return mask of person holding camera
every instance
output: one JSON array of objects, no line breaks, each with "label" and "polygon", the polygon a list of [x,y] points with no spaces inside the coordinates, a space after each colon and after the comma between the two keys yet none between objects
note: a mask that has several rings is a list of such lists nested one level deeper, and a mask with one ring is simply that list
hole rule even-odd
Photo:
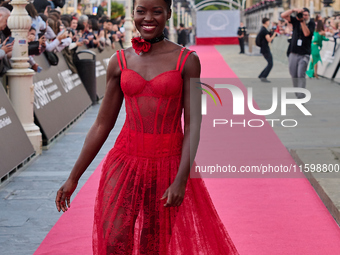
[{"label": "person holding camera", "polygon": [[[293,27],[293,31],[291,43],[290,47],[289,62],[289,71],[293,81],[293,86],[295,87],[306,88],[306,72],[308,65],[310,57],[311,51],[311,44],[312,38],[315,28],[315,24],[314,20],[310,18],[310,12],[306,7],[301,9],[294,9],[288,10],[282,13],[281,17],[291,23]],[[304,93],[296,93],[297,98],[301,98],[305,97]],[[296,16],[291,15],[295,12]]]}]

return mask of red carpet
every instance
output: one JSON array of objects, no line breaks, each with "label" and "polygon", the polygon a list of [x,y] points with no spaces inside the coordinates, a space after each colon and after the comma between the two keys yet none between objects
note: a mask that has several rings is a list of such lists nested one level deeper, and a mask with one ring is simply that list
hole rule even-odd
[{"label": "red carpet", "polygon": [[[305,254],[312,255],[327,254],[331,255],[340,254],[340,230],[312,187],[305,178],[266,178],[248,178],[244,178],[206,178],[205,181],[217,210],[229,233],[241,255]],[[209,121],[214,118],[234,119],[238,122],[242,119],[265,119],[254,115],[245,109],[245,116],[233,117],[231,112],[232,104],[231,96],[225,91],[218,89],[219,93],[223,102],[223,108],[213,105],[212,99],[208,98],[208,115],[204,116],[202,126],[201,140],[196,160],[197,165],[208,165],[212,163],[223,165],[247,166],[265,164],[286,165],[295,164],[293,160],[268,123],[260,128],[239,127],[235,128],[222,125],[213,128]],[[63,214],[36,251],[34,255],[47,254],[91,254],[91,237],[94,200],[96,193],[101,168],[101,164],[72,201],[70,210]],[[236,76],[213,46],[196,46],[190,48],[196,51],[200,57],[202,68],[202,77],[212,77],[219,78],[227,77],[236,78]],[[242,84],[238,84],[242,91],[246,91]],[[218,177],[229,177],[222,174]],[[296,174],[295,177],[301,177],[301,174]]]}]

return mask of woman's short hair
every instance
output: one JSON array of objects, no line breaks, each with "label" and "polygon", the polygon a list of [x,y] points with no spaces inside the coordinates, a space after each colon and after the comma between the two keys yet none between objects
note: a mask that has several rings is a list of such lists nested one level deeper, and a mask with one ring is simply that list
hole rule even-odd
[{"label": "woman's short hair", "polygon": [[[172,0],[164,0],[167,5],[168,9],[169,12],[171,10]],[[136,0],[133,1],[133,7],[134,5]],[[124,16],[122,16],[122,19],[126,17]]]}]

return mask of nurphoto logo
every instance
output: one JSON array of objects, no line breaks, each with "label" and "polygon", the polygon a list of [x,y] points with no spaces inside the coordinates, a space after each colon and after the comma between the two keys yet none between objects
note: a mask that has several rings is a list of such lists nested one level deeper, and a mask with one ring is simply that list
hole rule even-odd
[{"label": "nurphoto logo", "polygon": [[[253,101],[253,88],[249,87],[247,89],[247,105],[248,109],[252,114],[260,116],[267,116],[273,114],[277,109],[279,101],[280,99],[281,112],[281,116],[287,116],[287,105],[294,105],[306,116],[313,116],[304,105],[307,102],[311,99],[311,94],[309,90],[304,88],[290,87],[280,87],[280,96],[279,96],[277,87],[272,87],[272,103],[270,109],[255,109]],[[202,94],[201,115],[207,115],[207,93],[211,96],[216,106],[217,104],[215,98],[212,93],[208,90],[209,89],[215,94],[219,100],[222,107],[222,101],[216,89],[226,89],[230,91],[232,96],[232,109],[233,115],[245,115],[245,96],[242,90],[238,86],[229,84],[215,84],[214,87],[205,83],[196,82],[207,87],[208,89],[206,89],[199,87],[198,88],[206,92]],[[267,121],[274,125],[274,121],[281,121],[281,125],[285,127],[295,127],[299,123],[294,119],[286,119],[282,120],[276,119],[267,119]],[[249,127],[261,127],[264,125],[264,121],[260,119],[250,119],[248,121]],[[232,120],[229,121],[225,119],[213,119],[213,126],[230,123],[232,126]],[[306,96],[303,98],[289,98],[286,96],[290,93],[302,93]],[[244,128],[246,125],[246,119],[242,123],[238,122],[236,124],[243,124]],[[293,122],[293,125],[285,125],[284,122]],[[259,125],[249,124],[256,122],[260,123]]]}]

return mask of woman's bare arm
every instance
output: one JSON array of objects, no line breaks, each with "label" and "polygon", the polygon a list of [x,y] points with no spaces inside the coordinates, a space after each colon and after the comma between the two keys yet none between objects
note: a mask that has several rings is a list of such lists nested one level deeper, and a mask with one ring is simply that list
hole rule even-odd
[{"label": "woman's bare arm", "polygon": [[[165,193],[161,199],[168,197],[167,201],[163,206],[179,206],[182,202],[184,198],[185,189],[197,150],[200,138],[200,131],[202,118],[201,111],[201,100],[202,90],[196,87],[202,86],[198,83],[191,83],[189,78],[200,78],[201,68],[199,59],[196,53],[191,53],[186,61],[183,73],[183,77],[184,81],[183,86],[184,108],[184,135],[182,149],[181,159],[178,171],[174,181]],[[194,79],[198,81],[200,79]]]},{"label": "woman's bare arm", "polygon": [[202,117],[201,112],[201,100],[202,90],[196,87],[201,87],[200,83],[195,83],[200,80],[196,79],[194,84],[190,82],[190,78],[200,78],[201,68],[200,62],[197,54],[193,52],[189,56],[185,64],[184,73],[184,115],[184,135],[181,160],[179,167],[178,173],[175,179],[177,181],[186,183],[197,151],[200,138],[200,133]]},{"label": "woman's bare arm", "polygon": [[110,60],[107,72],[107,82],[105,95],[102,101],[97,118],[88,133],[85,140],[82,150],[72,170],[68,179],[62,187],[58,191],[56,199],[56,203],[58,211],[62,210],[67,211],[65,200],[67,200],[68,207],[70,204],[70,198],[76,187],[79,179],[93,160],[106,140],[110,132],[114,126],[121,108],[124,97],[120,85],[120,70],[119,68],[116,54],[114,54]]},{"label": "woman's bare arm", "polygon": [[123,94],[120,87],[120,70],[118,66],[118,62],[116,54],[114,54],[109,63],[107,74],[107,83],[105,95],[102,101],[99,111],[98,115],[93,125],[89,131],[86,137],[82,150],[78,159],[70,175],[70,179],[73,179],[74,181],[78,181],[82,174],[86,169],[95,157],[106,140],[110,132],[113,128],[115,124],[122,105],[123,99]]}]

